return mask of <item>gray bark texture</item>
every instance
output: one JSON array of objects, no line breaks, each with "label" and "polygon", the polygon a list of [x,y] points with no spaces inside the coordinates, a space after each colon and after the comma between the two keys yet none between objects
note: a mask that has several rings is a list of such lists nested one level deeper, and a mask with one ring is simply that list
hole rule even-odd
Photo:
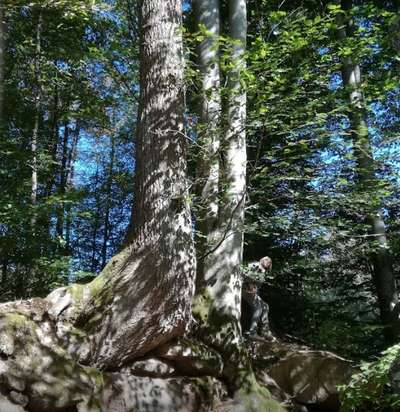
[{"label": "gray bark texture", "polygon": [[[207,249],[202,257],[203,270],[199,273],[201,280],[198,285],[206,290],[202,295],[206,297],[210,319],[210,323],[221,324],[221,317],[228,324],[237,343],[240,337],[240,314],[241,288],[240,267],[242,263],[243,245],[243,234],[246,176],[246,136],[245,132],[246,110],[246,94],[242,84],[242,73],[245,68],[244,56],[246,44],[247,27],[246,4],[245,0],[230,0],[229,5],[229,35],[232,41],[232,67],[226,75],[228,80],[227,95],[226,126],[221,149],[223,153],[224,163],[218,165],[222,178],[219,186],[220,192],[220,203],[215,203],[215,197],[208,189],[207,184],[213,180],[212,175],[215,171],[209,167],[205,174],[208,179],[203,187],[202,200],[205,210],[215,210],[218,214],[218,219],[214,220],[212,229],[206,225],[200,223],[199,228],[207,242]],[[205,28],[211,32],[216,31],[215,27],[220,27],[216,20],[220,17],[216,12],[218,2],[199,1],[198,8],[204,12],[199,14],[199,23],[204,24]],[[220,84],[215,81],[215,73],[210,70],[203,73],[203,88],[211,84]],[[201,56],[211,56],[210,49],[213,44],[207,43],[203,45]],[[202,91],[207,95],[208,88]],[[200,252],[205,252],[203,247]]]},{"label": "gray bark texture", "polygon": [[220,163],[221,127],[221,107],[220,84],[219,50],[218,46],[220,33],[220,7],[219,0],[206,1],[198,0],[194,2],[196,11],[198,28],[205,31],[205,37],[199,46],[198,57],[198,62],[201,74],[200,126],[198,130],[198,141],[200,146],[197,165],[197,192],[199,199],[199,209],[197,215],[197,223],[199,235],[197,239],[198,264],[197,277],[198,288],[205,287],[205,278],[207,273],[213,270],[213,266],[216,262],[215,253],[209,252],[218,236],[219,186]]},{"label": "gray bark texture", "polygon": [[4,61],[5,55],[5,25],[4,6],[3,1],[0,1],[0,131],[2,130],[3,122],[3,116],[4,94],[4,71],[5,65]]},{"label": "gray bark texture", "polygon": [[[31,203],[34,208],[37,203],[38,181],[38,156],[37,152],[39,132],[39,125],[41,113],[42,88],[41,83],[41,60],[42,40],[43,12],[40,7],[39,11],[36,29],[36,37],[34,65],[34,75],[35,79],[34,92],[34,101],[35,111],[34,122],[31,141],[31,167],[32,171],[31,176]],[[31,221],[32,231],[35,235],[37,217],[36,210],[33,210]]]},{"label": "gray bark texture", "polygon": [[[100,276],[93,283],[83,288],[83,300],[77,303],[72,295],[72,310],[66,307],[60,310],[59,316],[85,330],[91,343],[90,361],[103,368],[119,366],[130,359],[140,356],[154,347],[183,333],[190,316],[190,306],[193,290],[195,263],[189,206],[188,208],[185,155],[185,140],[183,134],[183,71],[181,25],[181,5],[179,1],[143,1],[140,5],[142,30],[140,43],[141,67],[141,88],[136,148],[136,169],[135,212],[132,217],[133,237],[129,245],[110,261]],[[51,295],[57,300],[62,290]],[[70,296],[68,288],[65,293]]]},{"label": "gray bark texture", "polygon": [[2,377],[10,381],[5,394],[9,395],[15,389],[25,397],[20,401],[36,411],[59,411],[78,404],[85,398],[85,405],[98,402],[100,394],[92,391],[104,390],[101,370],[115,370],[175,337],[183,335],[191,313],[191,302],[194,289],[195,261],[186,177],[185,140],[183,133],[184,92],[181,23],[182,1],[147,0],[140,2],[141,34],[140,42],[141,70],[141,86],[136,153],[137,157],[135,198],[136,206],[133,218],[133,237],[128,245],[111,260],[99,277],[88,285],[73,285],[56,290],[45,299],[0,305],[1,328],[0,349],[2,353],[1,370]]},{"label": "gray bark texture", "polygon": [[219,227],[218,264],[213,265],[213,270],[206,274],[206,283],[212,286],[209,291],[213,299],[214,311],[223,313],[239,325],[240,321],[240,293],[241,289],[240,268],[242,263],[243,247],[243,233],[246,177],[246,134],[245,130],[246,112],[246,94],[242,84],[242,73],[245,68],[244,54],[246,46],[247,26],[246,4],[245,0],[230,0],[229,5],[229,34],[232,41],[232,69],[227,73],[228,85],[228,97],[226,118],[227,124],[223,143],[225,156],[222,175],[223,175],[225,189],[223,194],[220,215]]},{"label": "gray bark texture", "polygon": [[[373,156],[367,122],[367,113],[362,92],[361,79],[361,66],[350,56],[344,58],[342,64],[342,73],[343,85],[347,89],[349,104],[350,133],[353,144],[356,163],[357,182],[361,192],[372,189],[377,183],[375,173],[375,164]],[[373,269],[373,279],[375,284],[382,323],[387,326],[386,335],[389,341],[393,341],[399,333],[398,304],[398,297],[396,285],[386,233],[385,224],[379,209],[381,205],[371,204],[366,220],[370,227],[370,233],[377,244],[371,258]],[[352,0],[342,0],[341,4],[344,14],[339,17],[338,37],[340,41],[345,42],[347,38],[353,36],[356,28],[354,20],[347,16],[353,5]]]},{"label": "gray bark texture", "polygon": [[107,259],[107,254],[108,242],[110,234],[109,232],[110,220],[111,199],[112,189],[112,185],[114,177],[115,148],[115,138],[114,133],[111,137],[111,143],[108,173],[106,191],[106,207],[104,219],[104,231],[102,247],[101,254],[102,263],[102,267],[104,267],[106,263]]},{"label": "gray bark texture", "polygon": [[229,14],[229,34],[232,43],[231,52],[232,67],[226,74],[228,85],[226,89],[227,99],[227,106],[225,114],[225,134],[221,127],[220,78],[218,62],[218,36],[220,28],[219,1],[197,0],[196,4],[198,25],[205,31],[206,36],[200,46],[200,63],[202,78],[202,94],[201,117],[204,128],[200,128],[199,139],[201,145],[198,175],[200,184],[200,208],[198,226],[200,234],[197,244],[199,257],[198,288],[193,310],[194,316],[199,322],[199,333],[208,344],[219,349],[224,361],[223,374],[228,384],[230,392],[247,404],[247,411],[263,410],[263,408],[273,408],[269,393],[259,386],[254,375],[250,359],[241,339],[240,321],[241,299],[241,269],[243,249],[243,237],[246,173],[246,135],[245,131],[246,111],[246,94],[242,83],[245,66],[244,58],[247,32],[246,2],[242,0],[232,0],[228,2]]}]

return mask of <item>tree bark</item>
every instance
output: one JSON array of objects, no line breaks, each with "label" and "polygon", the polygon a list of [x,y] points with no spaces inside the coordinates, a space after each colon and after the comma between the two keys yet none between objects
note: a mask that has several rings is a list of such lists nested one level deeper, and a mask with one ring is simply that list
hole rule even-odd
[{"label": "tree bark", "polygon": [[[97,239],[99,227],[100,213],[99,211],[100,207],[100,198],[97,188],[94,195],[95,201],[94,220],[91,229],[92,229],[91,250],[92,255],[91,258],[91,272],[96,273],[98,269],[98,262],[96,256],[98,251],[97,244]],[[96,189],[99,181],[99,170],[97,165],[96,172],[94,178],[94,186]]]},{"label": "tree bark", "polygon": [[58,193],[60,197],[59,201],[60,203],[57,207],[57,212],[56,233],[61,240],[64,236],[64,203],[66,190],[67,176],[68,145],[69,143],[69,133],[70,131],[68,121],[64,121],[64,129],[62,145],[62,149],[61,166],[59,174],[60,178],[58,190]]},{"label": "tree bark", "polygon": [[[81,127],[81,122],[78,118],[73,134],[71,147],[68,156],[67,167],[67,171],[66,192],[68,193],[72,190],[74,175],[74,166],[76,159]],[[71,205],[69,202],[66,207],[66,215],[65,242],[65,246],[66,254],[69,255],[71,250],[71,228],[72,222],[71,209]]]},{"label": "tree bark", "polygon": [[[3,332],[8,325],[8,318],[21,313],[20,325],[25,325],[30,341],[29,347],[10,329],[8,334],[15,342],[9,352],[13,354],[13,368],[25,382],[43,382],[42,371],[25,371],[25,352],[34,363],[34,351],[45,345],[41,339],[47,335],[49,340],[55,338],[57,342],[52,344],[48,354],[39,360],[50,359],[63,365],[72,363],[78,368],[76,361],[103,369],[115,369],[184,333],[190,317],[196,267],[186,173],[186,140],[183,134],[184,104],[183,55],[181,24],[182,5],[180,0],[143,0],[139,3],[141,26],[140,49],[140,97],[136,153],[135,211],[132,218],[134,236],[126,247],[108,263],[101,275],[88,285],[73,285],[55,290],[45,300],[16,303],[0,306],[0,319],[6,319]],[[35,327],[49,329],[48,333],[35,333]],[[60,353],[54,350],[58,344],[64,348]],[[29,320],[32,314],[35,325]],[[46,368],[50,375],[54,372]],[[88,371],[82,372],[87,377]]]},{"label": "tree bark", "polygon": [[4,98],[4,71],[5,65],[4,61],[5,57],[5,26],[4,5],[2,0],[0,3],[0,133],[3,129],[4,123],[3,115],[4,116],[3,110]]},{"label": "tree bark", "polygon": [[241,269],[243,250],[243,233],[246,186],[246,134],[245,130],[246,112],[246,93],[242,84],[243,80],[242,74],[245,68],[244,56],[246,44],[247,25],[246,4],[245,0],[230,0],[229,5],[229,23],[230,37],[232,41],[232,68],[227,74],[228,83],[227,122],[227,129],[224,140],[224,167],[223,172],[225,190],[223,194],[221,205],[219,227],[218,262],[214,267],[213,271],[207,273],[206,284],[211,285],[209,292],[213,300],[214,307],[213,312],[224,315],[236,324],[237,331],[235,333],[239,339],[240,333]]},{"label": "tree bark", "polygon": [[[200,249],[203,269],[198,272],[199,277],[197,294],[193,309],[195,317],[199,320],[201,335],[208,344],[219,349],[225,361],[224,374],[233,395],[246,398],[249,411],[262,409],[256,402],[269,402],[269,396],[257,383],[248,354],[241,340],[240,315],[241,301],[241,269],[243,249],[243,233],[246,178],[246,136],[245,131],[246,109],[246,95],[243,85],[244,56],[245,52],[247,20],[246,13],[246,2],[241,0],[231,0],[229,4],[229,33],[232,43],[231,59],[232,67],[227,74],[227,93],[226,132],[221,150],[217,130],[220,108],[219,91],[214,89],[219,86],[219,74],[216,70],[215,61],[218,56],[215,37],[210,36],[203,42],[200,51],[203,84],[202,117],[207,125],[211,125],[211,130],[206,129],[208,141],[203,141],[199,174],[203,179],[201,197],[203,213],[207,213],[207,218],[198,224],[204,243]],[[197,6],[199,24],[203,24],[205,29],[214,36],[219,28],[218,2],[198,1]],[[223,150],[224,168],[220,171],[219,159],[212,156]],[[220,186],[213,174],[219,171],[223,177]],[[253,401],[247,398],[252,393]],[[222,191],[222,195],[218,194],[218,190]]]},{"label": "tree bark", "polygon": [[107,258],[107,252],[109,235],[110,217],[111,202],[112,192],[112,188],[114,168],[115,154],[115,137],[113,133],[111,136],[111,143],[109,163],[107,182],[106,189],[106,197],[105,201],[106,203],[104,217],[104,230],[102,247],[101,254],[102,261],[101,264],[103,268],[106,264]]},{"label": "tree bark", "polygon": [[48,170],[48,177],[45,192],[46,196],[51,196],[55,184],[56,176],[56,172],[57,154],[59,139],[59,93],[58,86],[56,83],[54,93],[54,104],[52,114],[52,120],[51,133],[47,145],[49,158],[51,159],[51,164]]},{"label": "tree bark", "polygon": [[38,138],[42,92],[41,87],[41,67],[40,63],[41,55],[41,38],[43,19],[42,8],[39,12],[36,30],[36,46],[34,66],[34,76],[35,80],[34,89],[34,101],[35,111],[34,122],[31,141],[31,155],[32,153],[31,166],[32,170],[31,175],[31,203],[33,207],[31,222],[32,230],[35,234],[37,215],[35,208],[37,203],[38,179],[38,161],[37,156]]},{"label": "tree bark", "polygon": [[181,1],[147,0],[140,3],[141,32],[140,49],[141,68],[140,73],[141,92],[140,97],[136,150],[137,161],[136,166],[135,207],[132,219],[133,237],[128,245],[110,261],[100,276],[90,284],[83,287],[78,299],[72,287],[54,292],[48,299],[58,302],[61,298],[66,302],[56,313],[66,322],[72,322],[87,333],[90,344],[90,356],[87,361],[102,368],[113,368],[142,355],[156,346],[184,333],[190,314],[195,268],[195,262],[190,213],[188,203],[188,185],[186,180],[185,139],[183,133],[184,94],[181,24]]},{"label": "tree bark", "polygon": [[219,0],[206,1],[202,0],[197,0],[194,4],[196,11],[198,29],[205,32],[205,39],[201,42],[198,52],[198,60],[201,76],[200,126],[198,130],[200,150],[198,155],[197,170],[197,192],[199,200],[198,212],[196,217],[198,234],[196,241],[198,260],[198,266],[196,282],[198,290],[206,287],[207,273],[213,272],[216,261],[214,253],[208,253],[213,247],[214,243],[217,239],[219,200],[220,148],[221,118],[220,76],[219,59],[219,50],[218,46],[220,33],[220,8]]},{"label": "tree bark", "polygon": [[[348,92],[350,131],[356,163],[356,170],[357,182],[360,193],[366,193],[376,186],[375,166],[367,123],[367,114],[361,86],[361,66],[349,56],[342,59],[342,75],[343,85]],[[380,212],[378,204],[371,204],[366,217],[366,221],[370,227],[370,233],[377,244],[371,256],[373,267],[373,279],[375,284],[382,323],[387,326],[386,335],[389,341],[393,341],[399,333],[398,304],[398,297],[384,221]],[[338,36],[340,41],[345,42],[347,38],[353,36],[355,31],[355,21],[347,15],[353,6],[352,0],[342,0],[341,4],[344,14],[339,16]]]}]

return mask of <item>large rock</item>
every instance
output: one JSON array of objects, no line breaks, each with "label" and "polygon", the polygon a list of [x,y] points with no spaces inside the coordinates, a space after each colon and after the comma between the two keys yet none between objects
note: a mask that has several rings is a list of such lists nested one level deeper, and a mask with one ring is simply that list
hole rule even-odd
[{"label": "large rock", "polygon": [[283,342],[279,340],[271,341],[260,340],[248,342],[248,349],[253,361],[253,367],[260,382],[269,389],[273,397],[291,410],[300,411],[316,408],[322,412],[337,412],[340,408],[337,386],[348,383],[351,376],[356,370],[353,363],[330,352],[313,350],[302,344]]},{"label": "large rock", "polygon": [[295,352],[280,360],[268,369],[268,373],[277,384],[299,404],[309,406],[318,406],[320,411],[333,412],[339,411],[340,407],[337,386],[347,383],[355,369],[352,363],[329,352],[308,350],[304,351]]},{"label": "large rock", "polygon": [[222,377],[223,365],[222,357],[214,350],[202,343],[194,340],[185,339],[181,338],[170,342],[156,349],[153,353],[158,357],[174,362],[175,367],[181,374],[189,376],[209,376]]},{"label": "large rock", "polygon": [[[173,358],[176,363],[189,359],[190,369],[205,372],[211,369],[200,363],[203,354],[205,363],[213,361],[218,365],[219,359],[212,351],[203,346],[194,345],[190,351],[182,344],[159,349],[165,359],[149,358],[138,361],[123,369],[125,373],[101,371],[95,368],[84,366],[77,361],[81,358],[78,350],[71,350],[72,345],[76,345],[85,338],[74,332],[74,327],[56,321],[50,312],[52,307],[46,300],[32,300],[9,304],[0,305],[0,412],[132,412],[161,412],[165,411],[198,412],[209,410],[212,406],[215,398],[220,397],[221,385],[213,378],[171,378],[165,379],[135,376],[131,372],[145,374],[162,375],[164,378],[171,374],[179,374],[171,364]],[[64,326],[61,334],[59,326]]]},{"label": "large rock", "polygon": [[[1,391],[13,405],[18,405],[19,409],[25,407],[32,412],[53,412],[73,410],[79,404],[89,404],[98,396],[97,391],[101,389],[102,373],[92,368],[84,367],[71,357],[65,349],[57,334],[55,325],[48,313],[48,303],[44,300],[37,299],[15,303],[0,305],[0,387]],[[18,407],[4,406],[0,411],[8,412],[8,407],[11,411]]]},{"label": "large rock", "polygon": [[127,368],[124,368],[123,371],[131,375],[156,378],[167,378],[179,375],[176,369],[170,362],[163,360],[151,357],[135,361],[132,365]]},{"label": "large rock", "polygon": [[214,399],[218,397],[219,386],[218,382],[212,379],[188,379],[182,378],[162,379],[132,376],[124,374],[115,373],[105,376],[105,384],[101,399],[101,412],[108,412],[196,412],[209,411],[213,407]]},{"label": "large rock", "polygon": [[0,411],[3,412],[26,412],[26,408],[25,410],[21,405],[10,402],[7,398],[0,394]]},{"label": "large rock", "polygon": [[[0,412],[89,412],[170,411],[195,412],[210,409],[215,399],[224,397],[222,385],[216,378],[222,378],[223,362],[221,356],[211,348],[195,340],[177,339],[160,346],[142,358],[121,369],[116,365],[113,373],[85,366],[91,358],[92,344],[83,331],[79,330],[60,315],[68,311],[72,313],[71,300],[63,290],[53,294],[52,300],[37,299],[0,305]],[[285,405],[290,397],[300,404],[308,406],[317,405],[321,411],[336,411],[338,407],[338,396],[336,385],[346,383],[353,371],[352,365],[347,361],[328,352],[315,351],[277,341],[269,342],[254,342],[249,347],[259,379],[273,394],[275,398]],[[264,396],[239,391],[234,398],[222,404],[223,410],[238,411],[258,410],[262,411],[283,410],[279,404]],[[73,296],[79,297],[79,290],[73,290]]]}]

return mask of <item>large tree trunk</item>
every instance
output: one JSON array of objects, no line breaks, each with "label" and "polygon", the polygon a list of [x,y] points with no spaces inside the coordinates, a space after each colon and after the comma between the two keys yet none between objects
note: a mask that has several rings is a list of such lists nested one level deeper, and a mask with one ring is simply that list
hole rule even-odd
[{"label": "large tree trunk", "polygon": [[88,398],[98,399],[97,389],[102,386],[100,373],[92,368],[84,368],[82,364],[114,370],[139,357],[159,345],[184,334],[191,312],[191,302],[194,290],[195,260],[186,175],[186,142],[183,133],[184,95],[181,19],[182,5],[180,0],[142,0],[139,5],[141,24],[140,52],[141,64],[140,83],[141,87],[136,152],[137,159],[136,168],[135,212],[132,218],[133,234],[130,244],[111,260],[99,277],[88,285],[74,285],[56,290],[45,299],[0,305],[1,351],[0,373],[7,382],[7,391],[23,391],[28,400],[30,410],[41,411],[69,410],[83,399],[89,404]]},{"label": "large tree trunk", "polygon": [[[375,164],[372,151],[366,118],[367,114],[361,87],[361,66],[349,56],[342,59],[342,72],[343,86],[348,90],[349,108],[350,132],[353,144],[356,163],[356,172],[358,188],[361,194],[370,193],[371,188],[377,186],[377,179],[375,175]],[[387,327],[386,336],[391,342],[398,334],[399,329],[398,308],[398,297],[384,221],[379,209],[380,205],[373,201],[366,213],[366,221],[369,225],[372,239],[377,242],[371,257],[373,268],[373,277],[376,288],[382,323]],[[348,37],[354,36],[355,24],[353,19],[341,15],[338,19],[339,26],[338,31],[339,39],[344,43]],[[352,7],[352,0],[342,0],[341,5],[344,13],[348,13]]]},{"label": "large tree trunk", "polygon": [[[185,148],[186,143],[183,134],[183,71],[182,38],[180,33],[181,17],[181,1],[168,1],[154,0],[140,2],[141,32],[140,50],[141,66],[140,82],[141,86],[136,151],[137,160],[136,165],[135,211],[132,217],[133,237],[132,242],[108,264],[101,275],[90,285],[85,288],[83,302],[76,302],[78,309],[64,311],[62,316],[68,319],[75,318],[75,324],[90,333],[91,349],[91,361],[103,368],[118,366],[131,359],[140,356],[161,343],[184,333],[186,323],[189,319],[194,277],[195,264],[190,215],[187,196]],[[104,313],[99,320],[99,311]]]}]

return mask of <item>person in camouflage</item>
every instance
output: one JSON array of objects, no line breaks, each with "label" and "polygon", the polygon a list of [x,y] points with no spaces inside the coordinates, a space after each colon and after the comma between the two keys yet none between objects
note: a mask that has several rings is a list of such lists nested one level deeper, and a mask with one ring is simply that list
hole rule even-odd
[{"label": "person in camouflage", "polygon": [[270,330],[268,312],[269,314],[269,307],[258,294],[258,284],[264,281],[265,272],[272,270],[272,260],[267,256],[262,258],[259,262],[254,262],[250,263],[244,273],[242,291],[242,310],[241,323],[243,336],[248,339],[266,339],[271,340],[273,337]]}]

